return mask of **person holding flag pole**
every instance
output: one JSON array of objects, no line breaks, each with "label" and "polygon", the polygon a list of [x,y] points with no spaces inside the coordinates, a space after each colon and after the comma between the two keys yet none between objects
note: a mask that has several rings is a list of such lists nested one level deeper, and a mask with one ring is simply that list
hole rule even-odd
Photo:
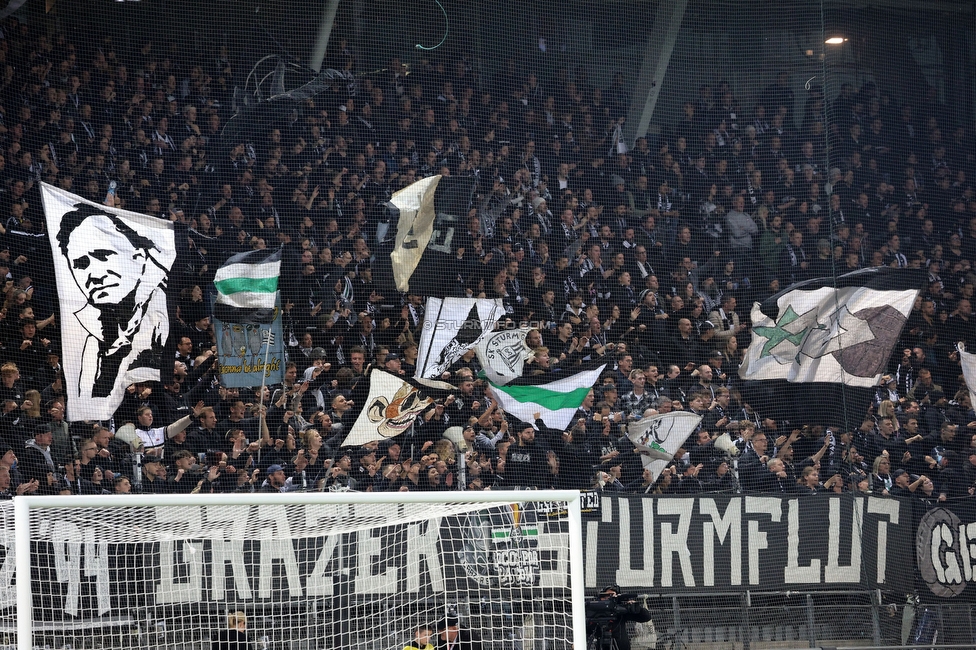
[{"label": "person holding flag pole", "polygon": [[263,330],[263,343],[265,348],[264,361],[262,376],[262,381],[259,402],[259,409],[263,409],[263,403],[265,391],[267,375],[267,368],[269,353],[271,348],[275,343],[275,339],[274,332],[270,329]]}]

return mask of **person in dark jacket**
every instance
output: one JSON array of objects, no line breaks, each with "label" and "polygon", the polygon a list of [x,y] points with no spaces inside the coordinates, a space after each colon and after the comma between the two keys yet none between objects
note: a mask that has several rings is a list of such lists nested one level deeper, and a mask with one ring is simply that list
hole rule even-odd
[{"label": "person in dark jacket", "polygon": [[20,458],[19,468],[24,481],[37,480],[39,485],[38,494],[57,494],[59,489],[58,470],[51,455],[51,447],[53,439],[53,434],[49,425],[43,425],[37,429],[33,438],[28,440]]},{"label": "person in dark jacket", "polygon": [[250,645],[246,629],[247,623],[245,612],[237,611],[228,615],[228,625],[227,629],[223,629],[215,632],[211,637],[211,650],[249,650]]},{"label": "person in dark jacket", "polygon": [[610,635],[616,650],[631,650],[630,640],[626,625],[627,621],[644,622],[650,621],[652,617],[649,611],[634,600],[621,598],[621,592],[619,586],[612,585],[607,587],[592,601],[586,603],[586,625],[588,638],[595,638],[599,647],[604,647],[605,636]]},{"label": "person in dark jacket", "polygon": [[552,481],[552,472],[546,451],[535,439],[535,429],[531,426],[525,425],[518,435],[518,441],[509,448],[503,466],[503,473],[506,487],[528,487],[545,488],[549,487]]},{"label": "person in dark jacket", "polygon": [[438,637],[435,644],[436,650],[481,650],[481,643],[473,637],[471,631],[461,628],[459,619],[452,616],[448,616],[437,624],[437,629]]}]

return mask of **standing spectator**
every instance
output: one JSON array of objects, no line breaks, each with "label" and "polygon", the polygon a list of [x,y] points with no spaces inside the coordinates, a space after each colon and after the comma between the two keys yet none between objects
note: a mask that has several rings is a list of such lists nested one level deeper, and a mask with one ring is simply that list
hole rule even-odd
[{"label": "standing spectator", "polygon": [[737,304],[735,296],[729,293],[723,295],[719,308],[713,311],[708,315],[708,319],[715,327],[715,338],[720,346],[732,336],[737,336],[746,328],[740,321],[739,315],[735,311]]},{"label": "standing spectator", "polygon": [[19,463],[22,480],[28,482],[35,480],[39,483],[38,494],[57,494],[59,490],[59,469],[52,456],[51,447],[53,440],[53,434],[49,425],[43,425],[36,430],[33,438],[27,441]]},{"label": "standing spectator", "polygon": [[546,488],[551,484],[552,469],[546,451],[536,441],[534,427],[524,424],[518,434],[517,442],[508,449],[507,457],[498,463],[502,466],[497,470],[504,478],[506,487],[524,487]]}]

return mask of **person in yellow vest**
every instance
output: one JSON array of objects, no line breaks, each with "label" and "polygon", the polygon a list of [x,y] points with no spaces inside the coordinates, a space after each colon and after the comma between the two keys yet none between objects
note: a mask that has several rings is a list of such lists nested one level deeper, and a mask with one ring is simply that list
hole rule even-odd
[{"label": "person in yellow vest", "polygon": [[431,638],[433,633],[429,627],[421,626],[415,630],[414,637],[412,644],[405,646],[403,650],[434,650],[434,646],[431,642]]}]

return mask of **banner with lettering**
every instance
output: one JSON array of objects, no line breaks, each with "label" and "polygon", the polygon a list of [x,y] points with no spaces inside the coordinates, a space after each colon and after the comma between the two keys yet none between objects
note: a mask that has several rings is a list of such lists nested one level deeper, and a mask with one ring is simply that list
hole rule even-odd
[{"label": "banner with lettering", "polygon": [[[284,373],[285,351],[280,304],[276,302],[271,323],[251,322],[227,322],[215,317],[213,322],[220,362],[219,367],[221,385],[230,388],[244,388],[261,386],[264,374],[264,383],[268,385],[282,382]],[[266,354],[266,342],[269,346]]]},{"label": "banner with lettering", "polygon": [[[37,617],[95,617],[155,606],[207,607],[219,603],[277,603],[332,597],[340,593],[366,599],[402,594],[406,598],[507,589],[538,590],[539,598],[569,589],[568,527],[564,509],[543,504],[503,506],[473,514],[429,518],[422,504],[404,505],[399,519],[378,525],[374,510],[358,505],[194,506],[188,495],[188,507],[127,508],[123,517],[113,512],[113,526],[91,519],[89,510],[38,510],[31,528],[40,532],[31,547]],[[583,492],[584,580],[588,597],[610,583],[628,593],[651,594],[763,591],[879,590],[902,595],[914,591],[917,576],[930,575],[946,597],[969,598],[973,594],[976,520],[953,506],[922,511],[918,536],[912,500],[876,496],[828,495],[805,497],[762,495],[614,496]],[[0,502],[6,535],[0,535],[0,606],[16,604],[15,562],[12,503]],[[915,571],[915,557],[932,561]]]}]

